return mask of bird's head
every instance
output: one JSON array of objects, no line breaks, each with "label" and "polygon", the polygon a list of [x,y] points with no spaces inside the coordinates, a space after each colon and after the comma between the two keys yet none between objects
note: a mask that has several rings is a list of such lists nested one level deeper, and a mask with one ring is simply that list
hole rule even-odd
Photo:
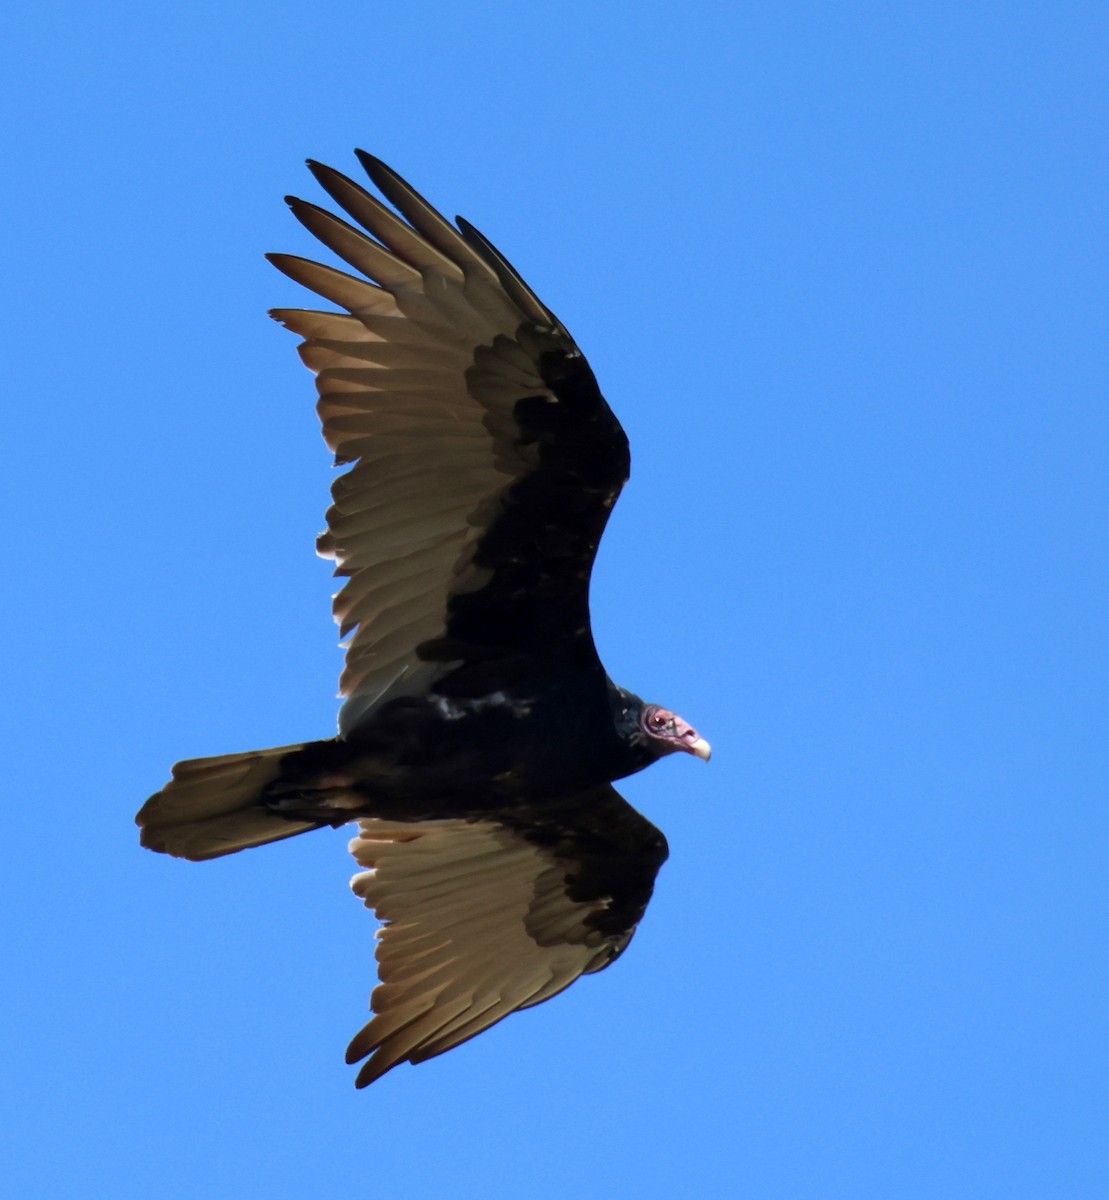
[{"label": "bird's head", "polygon": [[610,694],[618,733],[637,761],[635,771],[660,757],[679,751],[691,754],[707,762],[711,755],[711,746],[690,724],[673,711],[658,705],[645,703],[637,696],[610,683]]},{"label": "bird's head", "polygon": [[688,722],[672,711],[657,705],[649,704],[642,706],[639,718],[640,727],[647,739],[647,743],[659,756],[678,751],[689,753],[707,762],[711,756],[711,745]]}]

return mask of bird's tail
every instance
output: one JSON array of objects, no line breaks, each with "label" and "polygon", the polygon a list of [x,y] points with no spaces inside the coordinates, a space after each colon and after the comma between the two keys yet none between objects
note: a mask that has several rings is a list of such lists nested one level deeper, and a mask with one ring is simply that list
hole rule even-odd
[{"label": "bird's tail", "polygon": [[293,745],[230,755],[186,760],[173,766],[171,782],[148,800],[136,816],[143,847],[195,861],[206,860],[276,841],[319,827],[329,822],[291,819],[273,811],[265,802],[264,789],[280,777],[285,756],[304,750],[306,745]]}]

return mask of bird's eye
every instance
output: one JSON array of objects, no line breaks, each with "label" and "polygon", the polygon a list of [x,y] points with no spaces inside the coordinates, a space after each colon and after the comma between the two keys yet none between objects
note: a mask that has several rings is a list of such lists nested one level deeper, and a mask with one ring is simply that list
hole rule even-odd
[{"label": "bird's eye", "polygon": [[665,715],[661,713],[655,713],[651,718],[651,724],[652,728],[660,730],[665,727],[667,723],[667,719]]}]

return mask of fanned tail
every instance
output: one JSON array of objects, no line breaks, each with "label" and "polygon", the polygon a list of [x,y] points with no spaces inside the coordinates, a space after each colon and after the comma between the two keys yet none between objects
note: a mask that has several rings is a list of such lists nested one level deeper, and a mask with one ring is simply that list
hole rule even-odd
[{"label": "fanned tail", "polygon": [[206,860],[287,838],[328,823],[290,819],[272,811],[264,802],[263,789],[280,777],[282,761],[289,755],[305,748],[302,744],[183,761],[173,766],[171,782],[147,801],[135,818],[141,829],[141,844],[147,848],[194,861]]}]

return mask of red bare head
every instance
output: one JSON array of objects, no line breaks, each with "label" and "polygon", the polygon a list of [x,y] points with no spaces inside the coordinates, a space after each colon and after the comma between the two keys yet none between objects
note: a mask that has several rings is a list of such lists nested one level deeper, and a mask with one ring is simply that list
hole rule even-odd
[{"label": "red bare head", "polygon": [[696,756],[707,762],[711,756],[711,748],[708,742],[698,734],[696,730],[672,711],[656,705],[646,705],[643,710],[641,721],[643,730],[660,753],[682,751]]}]

